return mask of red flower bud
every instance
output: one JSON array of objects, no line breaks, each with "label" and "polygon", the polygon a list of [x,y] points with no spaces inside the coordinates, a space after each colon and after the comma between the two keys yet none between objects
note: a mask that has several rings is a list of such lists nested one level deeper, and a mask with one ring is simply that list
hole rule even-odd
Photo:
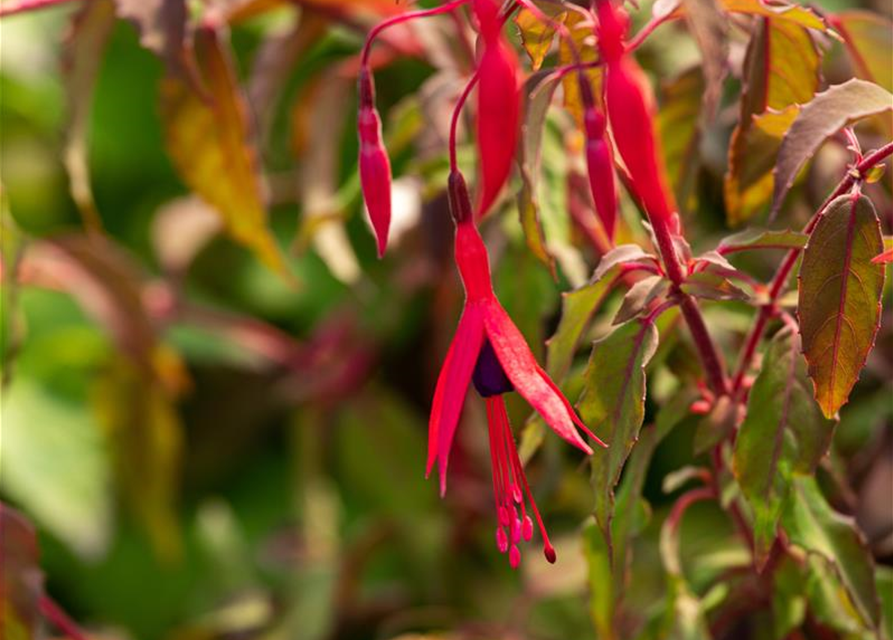
[{"label": "red flower bud", "polygon": [[513,50],[506,44],[501,34],[501,22],[498,18],[496,5],[490,0],[475,0],[474,9],[479,21],[484,42],[484,49],[478,66],[479,82],[477,97],[477,141],[479,150],[481,182],[478,207],[478,216],[486,215],[508,178],[517,145],[520,111],[520,99],[517,76],[518,62]]},{"label": "red flower bud", "polygon": [[609,144],[605,136],[605,118],[596,108],[588,80],[582,73],[580,79],[581,96],[584,104],[584,126],[586,138],[586,157],[590,189],[598,216],[607,236],[613,241],[616,225],[617,198],[613,164],[613,155]]},{"label": "red flower bud", "polygon": [[386,248],[391,216],[391,171],[389,159],[381,138],[381,121],[374,104],[374,91],[371,75],[365,66],[359,73],[359,106],[358,121],[359,147],[359,167],[362,192],[377,241],[378,256],[382,257]]}]

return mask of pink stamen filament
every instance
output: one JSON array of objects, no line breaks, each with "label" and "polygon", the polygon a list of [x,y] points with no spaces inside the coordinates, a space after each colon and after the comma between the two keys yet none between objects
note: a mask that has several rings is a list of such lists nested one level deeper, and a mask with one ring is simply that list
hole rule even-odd
[{"label": "pink stamen filament", "polygon": [[[529,503],[534,515],[544,543],[543,549],[545,557],[551,562],[555,562],[555,552],[549,538],[525,476],[513,436],[502,395],[487,398],[488,432],[490,447],[495,503],[497,511],[497,545],[502,553],[508,551],[511,566],[515,568],[520,560],[520,553],[516,544],[521,540],[529,541],[532,537],[533,526],[524,503]],[[519,519],[516,505],[520,505],[521,515]],[[509,515],[508,523],[501,514]],[[509,529],[506,537],[505,528]]]}]

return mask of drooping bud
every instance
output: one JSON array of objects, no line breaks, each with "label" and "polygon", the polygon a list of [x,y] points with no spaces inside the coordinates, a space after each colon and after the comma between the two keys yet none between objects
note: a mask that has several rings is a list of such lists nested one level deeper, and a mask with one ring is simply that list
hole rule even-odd
[{"label": "drooping bud", "polygon": [[494,0],[475,0],[474,10],[480,24],[484,47],[478,66],[477,117],[477,140],[480,162],[480,185],[477,209],[478,216],[486,215],[508,178],[517,145],[520,113],[520,94],[518,88],[518,62],[515,53],[506,43],[501,33],[501,23]]},{"label": "drooping bud", "polygon": [[584,125],[586,140],[586,156],[589,184],[598,217],[609,239],[613,240],[615,232],[617,212],[617,195],[613,164],[613,154],[605,133],[606,123],[603,114],[597,109],[588,80],[584,74],[580,74],[579,79],[582,100],[584,105]]},{"label": "drooping bud", "polygon": [[472,214],[470,198],[468,194],[467,186],[463,175],[457,171],[452,171],[449,176],[448,181],[448,197],[450,212],[456,224],[472,221]]},{"label": "drooping bud", "polygon": [[365,66],[360,69],[358,81],[359,93],[358,127],[359,143],[359,167],[362,193],[377,240],[378,257],[382,257],[386,249],[391,217],[391,170],[389,158],[382,142],[380,117],[374,105],[374,88],[369,70]]},{"label": "drooping bud", "polygon": [[611,0],[597,0],[596,5],[598,21],[598,43],[602,58],[606,63],[610,63],[620,58],[625,50],[624,42],[629,26],[629,19],[625,11],[615,6]]}]

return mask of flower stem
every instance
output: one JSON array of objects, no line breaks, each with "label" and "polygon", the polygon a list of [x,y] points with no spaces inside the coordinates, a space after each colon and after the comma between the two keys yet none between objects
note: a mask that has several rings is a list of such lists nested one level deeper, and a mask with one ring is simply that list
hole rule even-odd
[{"label": "flower stem", "polygon": [[78,626],[68,615],[52,598],[45,594],[39,597],[39,607],[41,612],[56,628],[67,636],[72,640],[87,640],[87,636],[80,630]]},{"label": "flower stem", "polygon": [[18,2],[10,2],[0,5],[0,17],[4,17],[20,13],[47,8],[70,1],[72,0],[21,0]]},{"label": "flower stem", "polygon": [[452,11],[469,1],[467,0],[453,0],[442,5],[428,9],[413,11],[404,13],[383,21],[379,23],[369,31],[361,53],[361,64],[364,66],[368,65],[372,44],[375,38],[385,29],[391,26],[398,24],[417,18],[432,16]]},{"label": "flower stem", "polygon": [[[776,304],[795,265],[801,250],[796,248],[790,250],[780,265],[771,283],[769,291],[769,301],[761,307],[751,332],[748,336],[740,356],[737,370],[732,385],[732,393],[740,394],[746,374],[750,367],[763,333],[769,321],[777,312]],[[804,228],[804,233],[811,233],[824,211],[833,200],[847,192],[857,181],[861,181],[869,170],[893,154],[893,140],[882,147],[866,155],[841,181],[836,188],[826,199]]]}]

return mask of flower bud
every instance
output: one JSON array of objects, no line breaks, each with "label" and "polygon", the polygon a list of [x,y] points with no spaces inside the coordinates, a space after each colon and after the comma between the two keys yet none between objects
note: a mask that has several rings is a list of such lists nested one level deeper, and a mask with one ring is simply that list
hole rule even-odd
[{"label": "flower bud", "polygon": [[382,142],[380,117],[374,105],[374,89],[371,76],[367,68],[363,67],[359,74],[359,101],[358,124],[359,146],[359,167],[362,192],[371,223],[377,239],[378,256],[382,257],[386,248],[391,216],[391,169],[388,156]]}]

